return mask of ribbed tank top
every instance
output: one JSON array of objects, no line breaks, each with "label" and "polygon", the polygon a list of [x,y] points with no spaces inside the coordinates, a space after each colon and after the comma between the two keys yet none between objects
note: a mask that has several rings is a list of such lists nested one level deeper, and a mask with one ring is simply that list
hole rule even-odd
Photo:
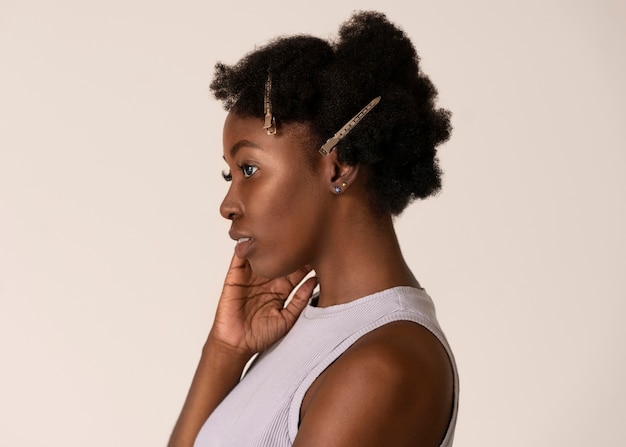
[{"label": "ribbed tank top", "polygon": [[306,307],[291,330],[280,340],[257,358],[238,384],[212,413],[203,426],[196,439],[194,447],[285,447],[293,445],[298,429],[301,403],[307,390],[319,375],[356,341],[365,334],[387,323],[403,320],[417,323],[429,330],[438,338],[448,353],[454,373],[454,395],[453,412],[446,435],[440,447],[448,447],[452,445],[458,410],[459,381],[457,369],[452,351],[437,321],[432,300],[423,289],[402,286],[385,290],[344,304],[321,308],[310,305]]}]

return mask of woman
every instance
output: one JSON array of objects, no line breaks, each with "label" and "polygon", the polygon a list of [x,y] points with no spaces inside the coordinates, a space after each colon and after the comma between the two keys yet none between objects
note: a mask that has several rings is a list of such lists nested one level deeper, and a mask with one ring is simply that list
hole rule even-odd
[{"label": "woman", "polygon": [[279,38],[251,53],[232,66],[218,64],[211,89],[228,111],[223,132],[224,158],[230,169],[223,177],[231,184],[220,210],[223,217],[232,221],[230,237],[237,242],[215,317],[184,407],[171,437],[169,446],[451,446],[458,404],[458,379],[452,353],[436,320],[432,302],[403,259],[392,221],[412,200],[428,197],[441,188],[435,148],[450,135],[449,112],[435,107],[436,89],[418,67],[418,56],[406,35],[378,12],[358,12],[342,25],[336,43],[304,35]]}]

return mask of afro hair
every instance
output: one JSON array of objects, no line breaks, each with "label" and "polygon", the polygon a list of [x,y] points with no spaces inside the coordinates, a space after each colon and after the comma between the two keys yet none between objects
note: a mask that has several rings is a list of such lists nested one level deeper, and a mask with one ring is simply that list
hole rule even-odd
[{"label": "afro hair", "polygon": [[337,38],[330,41],[307,35],[281,36],[249,53],[234,65],[217,64],[210,88],[216,99],[222,101],[226,110],[243,115],[264,117],[264,85],[269,75],[272,81],[271,98],[273,114],[279,122],[306,122],[323,143],[375,97],[381,96],[381,101],[337,146],[338,159],[348,164],[367,166],[367,187],[374,210],[399,215],[411,201],[436,194],[441,189],[441,171],[438,164],[436,147],[447,140],[451,134],[450,111],[435,106],[437,91],[429,78],[420,70],[417,52],[407,35],[380,12],[360,11],[340,26]]}]

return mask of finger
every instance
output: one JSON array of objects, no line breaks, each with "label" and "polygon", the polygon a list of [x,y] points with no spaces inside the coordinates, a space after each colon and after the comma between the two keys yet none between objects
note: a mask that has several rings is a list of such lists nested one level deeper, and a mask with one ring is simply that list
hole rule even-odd
[{"label": "finger", "polygon": [[228,274],[232,274],[236,272],[241,272],[249,268],[249,264],[247,258],[240,258],[234,253],[233,253],[228,270]]},{"label": "finger", "polygon": [[226,275],[225,281],[225,285],[241,285],[244,280],[249,274],[249,265],[248,261],[244,258],[240,258],[233,253]]},{"label": "finger", "polygon": [[233,253],[229,267],[229,270],[240,268],[244,266],[246,264],[247,260],[244,258],[239,258],[234,251]]},{"label": "finger", "polygon": [[292,324],[297,318],[306,306],[318,282],[317,277],[311,277],[302,284],[295,293],[291,300],[283,310],[285,314],[289,319]]}]

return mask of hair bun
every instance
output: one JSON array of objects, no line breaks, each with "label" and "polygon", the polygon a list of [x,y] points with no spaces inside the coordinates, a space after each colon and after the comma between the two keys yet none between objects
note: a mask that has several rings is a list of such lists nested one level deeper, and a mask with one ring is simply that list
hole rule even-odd
[{"label": "hair bun", "polygon": [[[356,13],[341,26],[338,33],[339,37],[335,44],[335,52],[339,63],[345,62],[347,71],[359,77],[367,76],[375,79],[381,85],[392,83],[403,85],[411,82],[418,70],[418,58],[415,48],[403,30],[389,21],[384,14],[374,11],[361,11]],[[402,78],[397,77],[399,73],[408,74]]]}]

